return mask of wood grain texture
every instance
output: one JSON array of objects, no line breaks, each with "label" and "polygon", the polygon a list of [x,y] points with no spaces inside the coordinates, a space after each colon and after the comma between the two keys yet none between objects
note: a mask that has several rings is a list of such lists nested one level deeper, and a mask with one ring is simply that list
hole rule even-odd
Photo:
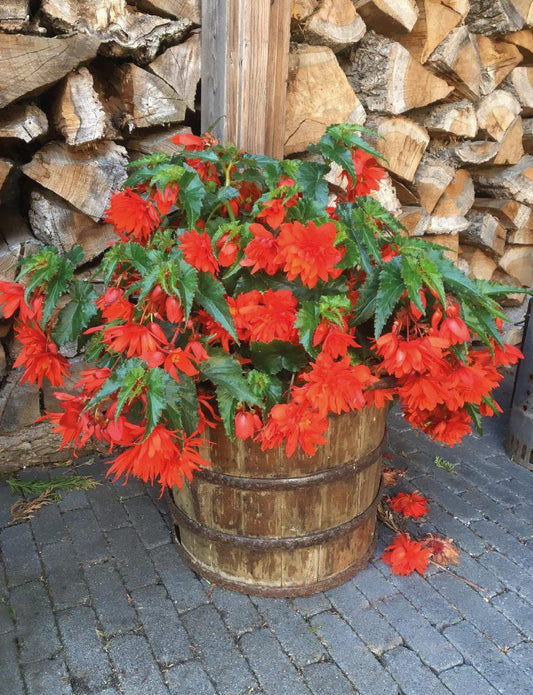
[{"label": "wood grain texture", "polygon": [[0,115],[0,139],[6,139],[21,142],[28,143],[45,135],[48,130],[48,121],[45,113],[38,107],[34,104],[29,103],[21,105],[14,105],[3,110]]}]

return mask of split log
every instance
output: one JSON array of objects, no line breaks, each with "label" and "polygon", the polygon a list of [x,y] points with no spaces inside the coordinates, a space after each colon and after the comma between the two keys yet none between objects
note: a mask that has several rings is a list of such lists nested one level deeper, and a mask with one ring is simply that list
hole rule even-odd
[{"label": "split log", "polygon": [[0,109],[17,99],[35,94],[58,81],[81,63],[90,59],[96,55],[100,43],[97,38],[80,34],[63,38],[49,38],[27,35],[0,35]]},{"label": "split log", "polygon": [[29,0],[4,0],[0,6],[0,31],[9,32],[18,32],[24,30],[29,22],[30,10],[30,5]]},{"label": "split log", "polygon": [[435,50],[428,59],[428,63],[436,71],[441,74],[454,84],[458,93],[471,100],[478,98],[481,94],[482,71],[483,67],[476,42],[466,27],[462,26],[451,31],[441,44]]},{"label": "split log", "polygon": [[0,202],[1,200],[1,196],[2,190],[8,177],[10,172],[14,166],[14,162],[8,159],[4,158],[0,158]]},{"label": "split log", "polygon": [[41,6],[40,15],[42,20],[45,25],[56,31],[69,32],[73,30],[86,29],[92,31],[99,31],[118,21],[124,15],[126,8],[126,0],[44,0]]},{"label": "split log", "polygon": [[494,165],[514,165],[519,161],[524,154],[522,117],[518,116],[508,129],[503,138],[500,144],[499,150],[493,162]]},{"label": "split log", "polygon": [[415,176],[413,186],[417,193],[421,206],[430,214],[431,214],[444,192],[455,177],[455,168],[431,155],[426,153],[422,159]]},{"label": "split log", "polygon": [[431,235],[445,236],[452,234],[456,234],[468,228],[469,224],[468,220],[462,215],[441,216],[431,215],[428,220],[428,225],[426,234]]},{"label": "split log", "polygon": [[457,262],[459,251],[459,237],[458,233],[454,232],[452,233],[442,234],[438,234],[422,237],[422,238],[431,243],[437,244],[443,247],[443,255],[454,262]]},{"label": "split log", "polygon": [[367,121],[366,126],[378,134],[379,139],[370,138],[375,147],[383,156],[385,160],[384,165],[388,171],[406,181],[412,181],[425,151],[430,139],[426,129],[411,120],[402,116],[395,117],[373,117]]},{"label": "split log", "polygon": [[533,119],[529,118],[530,119],[522,119],[523,131],[523,145],[524,149],[527,154],[533,154]]},{"label": "split log", "polygon": [[470,246],[461,244],[459,248],[459,253],[464,264],[465,263],[468,269],[467,275],[473,278],[483,280],[490,280],[497,267],[497,262],[488,254],[475,246]]},{"label": "split log", "polygon": [[[387,33],[390,38],[394,38],[406,48],[414,59],[422,64],[426,62],[431,53],[442,43],[454,28],[462,22],[468,10],[468,0],[464,2],[456,2],[448,0],[419,0],[417,4],[419,11],[418,18],[410,33],[398,32],[393,34]],[[379,33],[384,33],[378,26]]]},{"label": "split log", "polygon": [[512,230],[508,232],[507,239],[507,243],[514,245],[524,245],[533,246],[533,228],[522,228],[520,229]]},{"label": "split log", "polygon": [[355,5],[356,9],[363,19],[367,27],[383,34],[400,29],[411,31],[415,25],[418,15],[418,7],[415,0],[356,0]]},{"label": "split log", "polygon": [[25,220],[17,209],[9,207],[3,206],[0,218],[0,280],[13,281],[18,273],[17,263],[19,259],[29,252],[35,252],[41,247],[41,243],[37,241],[31,233]]},{"label": "split log", "polygon": [[404,206],[402,211],[399,216],[399,219],[403,226],[407,229],[409,236],[422,236],[427,232],[429,221],[429,214],[422,207],[412,206]]},{"label": "split log", "polygon": [[169,48],[149,65],[149,69],[169,84],[178,96],[190,110],[194,110],[198,84],[201,76],[200,35],[196,32],[186,42]]},{"label": "split log", "polygon": [[7,140],[28,143],[45,135],[48,131],[48,121],[44,112],[33,103],[21,105],[14,105],[3,110],[0,114],[0,140]]},{"label": "split log", "polygon": [[367,33],[354,54],[353,60],[345,68],[350,82],[365,107],[369,110],[397,114],[435,102],[445,98],[453,91],[453,87],[427,70],[411,58],[407,50],[397,42],[380,36],[372,31]]},{"label": "split log", "polygon": [[144,12],[174,19],[187,18],[199,25],[201,22],[201,15],[200,0],[136,0],[135,5]]},{"label": "split log", "polygon": [[[490,280],[494,282],[506,285],[513,285],[518,287],[522,287],[520,281],[499,268],[496,268]],[[501,305],[507,307],[518,307],[522,306],[526,298],[523,293],[511,293],[498,300]],[[519,345],[521,338],[516,342],[505,336],[506,330],[504,325],[504,342],[508,344],[515,344]],[[515,329],[517,327],[512,326],[511,329]]]},{"label": "split log", "polygon": [[118,18],[116,22],[103,32],[99,33],[102,43],[100,50],[101,55],[119,58],[131,58],[140,64],[144,65],[153,61],[163,45],[171,45],[180,43],[195,25],[190,19],[184,18],[177,20],[173,20],[140,13],[128,9],[126,13]]},{"label": "split log", "polygon": [[524,29],[519,31],[508,34],[503,37],[505,41],[514,45],[518,48],[523,56],[529,60],[533,57],[533,33],[528,29]]},{"label": "split log", "polygon": [[320,0],[316,11],[308,17],[304,24],[299,26],[296,32],[297,36],[302,38],[307,44],[328,46],[336,53],[360,41],[366,31],[365,23],[357,13],[351,0]]},{"label": "split log", "polygon": [[112,242],[116,241],[116,236],[112,225],[99,223],[78,211],[52,192],[45,190],[36,190],[31,193],[30,202],[29,219],[34,235],[45,244],[55,246],[63,253],[69,251],[73,246],[78,245],[82,247],[85,253],[84,262],[91,261],[105,251]]},{"label": "split log", "polygon": [[432,136],[444,134],[460,137],[473,138],[476,136],[478,128],[475,109],[469,100],[461,100],[461,101],[445,104],[441,104],[423,109],[420,109],[408,116],[425,127]]},{"label": "split log", "polygon": [[439,200],[433,211],[432,216],[442,218],[452,218],[458,216],[465,216],[472,206],[474,202],[475,196],[474,185],[470,173],[465,169],[458,169],[455,173],[453,179],[446,188]]},{"label": "split log", "polygon": [[171,142],[171,138],[175,135],[183,133],[190,133],[191,129],[185,126],[168,130],[169,129],[145,135],[141,134],[137,134],[126,141],[125,145],[130,155],[136,158],[147,154],[158,153],[167,154],[171,156],[183,150],[183,148]]},{"label": "split log", "polygon": [[526,67],[520,66],[513,69],[502,85],[502,87],[511,92],[518,100],[522,108],[522,115],[527,116],[533,115],[533,67]]},{"label": "split log", "polygon": [[417,192],[412,185],[409,185],[397,178],[391,177],[393,183],[397,194],[398,199],[402,206],[416,207],[420,207],[420,198]]},{"label": "split log", "polygon": [[294,26],[295,31],[298,31],[298,24],[305,21],[307,19],[315,12],[318,7],[319,0],[293,0],[291,11],[291,20]]},{"label": "split log", "polygon": [[478,51],[483,68],[482,73],[482,94],[490,94],[522,60],[522,55],[516,46],[503,41],[497,41],[486,36],[476,36]]},{"label": "split log", "polygon": [[513,95],[506,91],[502,90],[496,90],[479,101],[476,107],[476,114],[479,128],[484,135],[487,135],[496,141],[501,142],[509,128],[521,111],[521,107],[518,101]]},{"label": "split log", "polygon": [[495,198],[514,198],[520,202],[533,205],[533,156],[525,155],[517,164],[506,168],[492,167],[475,170],[472,173],[477,190]]},{"label": "split log", "polygon": [[508,246],[505,251],[499,262],[499,266],[510,275],[518,279],[521,284],[527,287],[533,286],[533,246]]},{"label": "split log", "polygon": [[476,198],[473,207],[476,211],[490,213],[507,229],[513,230],[524,229],[529,229],[533,230],[533,210],[528,206],[513,200],[485,198]]},{"label": "split log", "polygon": [[69,74],[62,84],[54,102],[53,111],[53,123],[63,136],[67,144],[73,147],[116,136],[118,132],[112,128],[98,93],[95,89],[93,77],[87,68],[83,67],[76,71]]},{"label": "split log", "polygon": [[126,178],[127,151],[113,142],[101,142],[94,145],[90,150],[72,151],[64,144],[53,142],[48,144],[35,154],[33,159],[22,167],[24,174],[65,200],[78,210],[96,221],[100,219],[107,208],[112,191],[120,188]]},{"label": "split log", "polygon": [[347,121],[362,124],[365,120],[365,113],[359,100],[351,87],[332,50],[328,47],[310,46],[296,44],[291,47],[289,59],[289,72],[287,89],[286,116],[285,155],[304,151],[309,142],[316,142],[323,134],[329,124]]},{"label": "split log", "polygon": [[492,164],[498,154],[500,147],[499,143],[491,141],[465,141],[449,150],[459,165],[479,166],[487,164]]},{"label": "split log", "polygon": [[182,121],[186,112],[186,104],[168,83],[156,75],[147,71],[132,63],[126,63],[116,68],[112,75],[111,80],[121,95],[124,117],[121,125],[131,130]]},{"label": "split log", "polygon": [[482,213],[475,211],[470,211],[466,216],[470,224],[468,228],[460,233],[460,237],[461,243],[480,248],[487,253],[497,259],[502,256],[505,248],[506,240],[506,230],[498,221],[495,217],[487,213]]},{"label": "split log", "polygon": [[530,4],[529,0],[470,0],[470,11],[466,18],[466,22],[469,28],[473,33],[482,35],[503,34],[521,30],[524,25],[523,7]]}]

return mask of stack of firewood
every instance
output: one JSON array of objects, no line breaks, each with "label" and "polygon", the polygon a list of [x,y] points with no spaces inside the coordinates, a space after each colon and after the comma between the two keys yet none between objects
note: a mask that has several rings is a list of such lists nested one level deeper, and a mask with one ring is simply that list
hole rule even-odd
[{"label": "stack of firewood", "polygon": [[[301,151],[307,142],[320,136],[328,123],[348,120],[362,124],[380,134],[374,145],[383,154],[402,209],[401,217],[410,234],[424,237],[448,247],[449,253],[470,276],[518,285],[533,286],[533,31],[533,0],[353,0],[294,0],[287,122],[286,154]],[[515,294],[509,301],[521,304],[522,298]]]}]

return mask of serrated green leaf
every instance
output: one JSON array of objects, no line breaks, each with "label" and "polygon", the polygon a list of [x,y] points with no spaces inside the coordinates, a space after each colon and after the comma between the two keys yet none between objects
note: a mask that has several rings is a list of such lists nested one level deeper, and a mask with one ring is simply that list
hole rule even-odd
[{"label": "serrated green leaf", "polygon": [[488,281],[486,280],[473,279],[473,282],[482,294],[487,297],[496,299],[501,298],[505,298],[507,295],[516,293],[533,295],[533,291],[531,288],[527,288],[511,285],[505,285]]},{"label": "serrated green leaf", "polygon": [[387,321],[392,314],[401,297],[405,290],[401,275],[399,262],[397,258],[393,258],[390,262],[386,263],[382,268],[379,275],[379,287],[376,298],[375,321],[375,337],[379,338]]},{"label": "serrated green leaf", "polygon": [[160,368],[153,368],[146,371],[144,378],[144,383],[146,387],[145,395],[146,399],[146,415],[147,421],[145,438],[149,436],[157,425],[166,404],[165,391],[166,372]]},{"label": "serrated green leaf", "polygon": [[313,337],[316,329],[320,321],[320,317],[317,305],[315,301],[304,301],[300,309],[297,314],[295,325],[299,332],[300,341],[306,350],[314,356],[317,350],[313,347]]},{"label": "serrated green leaf", "polygon": [[259,405],[258,401],[255,395],[252,391],[243,375],[241,366],[237,360],[220,349],[211,349],[209,360],[199,363],[198,368],[201,373],[217,387],[222,387],[235,398],[240,401],[244,401],[252,405]]},{"label": "serrated green leaf", "polygon": [[229,307],[225,298],[225,289],[223,285],[209,273],[201,271],[198,275],[198,283],[196,293],[196,300],[220,325],[224,327],[233,338],[238,342],[236,331]]},{"label": "serrated green leaf", "polygon": [[440,266],[430,258],[423,257],[419,260],[421,276],[424,282],[427,286],[438,294],[442,306],[446,306],[445,288],[444,287],[442,275],[440,271]]},{"label": "serrated green leaf", "polygon": [[53,330],[52,335],[55,342],[60,346],[66,343],[77,339],[82,335],[83,331],[87,328],[92,317],[96,315],[97,309],[94,303],[97,299],[97,295],[91,283],[84,281],[77,280],[72,285],[70,291],[70,302],[60,311],[58,320]]},{"label": "serrated green leaf", "polygon": [[230,393],[224,388],[220,386],[216,388],[216,395],[219,413],[227,435],[233,442],[235,438],[235,417],[239,401]]},{"label": "serrated green leaf", "polygon": [[275,340],[269,343],[252,342],[250,346],[250,352],[254,366],[263,371],[271,375],[275,375],[284,370],[291,372],[296,372],[303,368],[308,362],[308,356],[302,346],[293,344],[278,340]]},{"label": "serrated green leaf", "polygon": [[126,384],[137,381],[141,374],[143,375],[146,370],[146,363],[138,358],[129,358],[120,363],[89,402],[88,407],[96,405],[106,398],[114,394]]},{"label": "serrated green leaf", "polygon": [[329,191],[327,182],[323,177],[330,171],[328,166],[320,163],[309,161],[304,161],[299,168],[297,175],[296,182],[301,188],[305,196],[314,199],[323,207],[327,206]]},{"label": "serrated green leaf", "polygon": [[481,435],[483,434],[482,418],[479,410],[479,406],[469,403],[466,404],[466,409],[471,418],[472,418],[473,424],[477,432]]},{"label": "serrated green leaf", "polygon": [[422,278],[417,261],[407,256],[401,256],[401,276],[408,292],[409,298],[418,310],[423,314],[425,314],[425,309],[420,294],[423,284]]},{"label": "serrated green leaf", "polygon": [[359,291],[359,296],[354,307],[352,325],[358,325],[366,322],[375,314],[376,308],[377,295],[379,287],[379,268],[374,268],[367,276],[365,282]]},{"label": "serrated green leaf", "polygon": [[181,177],[179,183],[179,200],[186,212],[187,218],[187,223],[189,227],[193,227],[201,213],[202,205],[205,195],[205,188],[203,183],[196,171],[186,171]]}]

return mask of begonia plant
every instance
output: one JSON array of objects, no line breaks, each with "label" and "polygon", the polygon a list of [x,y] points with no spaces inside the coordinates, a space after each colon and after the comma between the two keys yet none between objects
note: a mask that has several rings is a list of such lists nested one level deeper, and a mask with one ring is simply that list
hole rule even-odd
[{"label": "begonia plant", "polygon": [[[83,447],[91,436],[108,445],[113,456],[108,472],[116,477],[133,475],[164,487],[181,484],[206,462],[201,447],[212,427],[224,426],[229,438],[255,439],[264,450],[283,446],[289,458],[298,447],[310,455],[327,440],[329,416],[373,405],[381,409],[398,398],[406,420],[435,439],[452,445],[499,408],[490,394],[502,379],[497,367],[517,361],[520,351],[501,342],[502,310],[495,299],[515,289],[467,278],[437,246],[409,236],[398,220],[370,195],[385,175],[377,160],[379,154],[363,140],[360,127],[343,124],[331,126],[306,158],[280,161],[219,144],[211,135],[180,134],[172,139],[182,150],[172,156],[156,153],[133,162],[125,188],[112,196],[105,220],[113,224],[117,235],[93,279],[75,275],[83,253],[77,246],[63,256],[51,246],[22,261],[17,283],[0,283],[0,304],[6,317],[16,315],[15,332],[21,348],[14,366],[25,368],[23,381],[62,387],[70,366],[61,348],[75,339],[84,348],[87,365],[74,393],[55,392],[62,409],[45,415],[66,446]],[[341,174],[332,184],[332,167]]]}]

